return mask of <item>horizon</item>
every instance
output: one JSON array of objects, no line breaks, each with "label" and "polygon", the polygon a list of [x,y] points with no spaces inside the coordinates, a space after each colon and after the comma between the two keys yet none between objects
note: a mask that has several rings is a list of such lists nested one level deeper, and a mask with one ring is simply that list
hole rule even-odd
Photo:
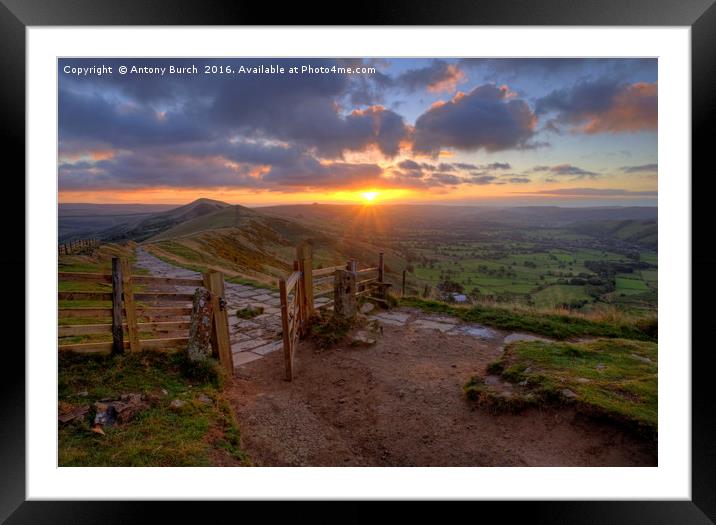
[{"label": "horizon", "polygon": [[455,207],[482,208],[523,208],[527,207],[536,208],[629,208],[637,207],[646,208],[658,208],[657,204],[591,204],[579,206],[570,206],[555,204],[513,204],[507,205],[463,203],[451,203],[439,202],[435,203],[423,202],[401,202],[373,203],[369,204],[357,202],[301,202],[249,205],[204,197],[200,197],[188,202],[159,203],[153,202],[114,202],[110,203],[84,202],[58,202],[58,206],[80,206],[84,205],[91,206],[165,206],[177,207],[186,206],[202,200],[218,201],[231,206],[240,206],[248,208],[259,208],[291,206],[312,206],[316,205],[335,206],[371,207],[416,206]]},{"label": "horizon", "polygon": [[[524,59],[299,59],[59,59],[58,108],[59,124],[58,177],[59,202],[172,204],[204,197],[258,207],[305,203],[439,203],[447,205],[559,205],[574,207],[601,205],[656,205],[658,186],[657,131],[658,61],[644,58]],[[359,69],[359,74],[231,75],[184,75],[142,74],[82,76],[74,68],[131,64],[149,66],[190,65],[234,67],[269,63],[287,66],[307,65]]]}]

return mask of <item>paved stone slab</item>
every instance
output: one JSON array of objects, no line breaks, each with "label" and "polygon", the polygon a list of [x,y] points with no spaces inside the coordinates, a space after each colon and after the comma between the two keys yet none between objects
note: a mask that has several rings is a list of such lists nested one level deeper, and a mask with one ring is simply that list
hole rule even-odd
[{"label": "paved stone slab", "polygon": [[517,333],[513,333],[508,335],[504,338],[504,344],[506,345],[518,341],[542,341],[549,342],[550,340],[546,338],[532,335],[533,334]]},{"label": "paved stone slab", "polygon": [[262,356],[251,352],[240,352],[233,355],[234,368],[237,368],[248,363],[262,358]]},{"label": "paved stone slab", "polygon": [[495,331],[483,326],[477,325],[457,325],[454,330],[449,333],[454,334],[463,334],[478,338],[487,339],[493,338],[498,335]]},{"label": "paved stone slab", "polygon": [[257,354],[264,355],[282,349],[283,345],[282,341],[275,341],[265,345],[252,349],[252,352]]},{"label": "paved stone slab", "polygon": [[232,345],[231,348],[232,352],[242,352],[252,350],[258,347],[260,347],[270,342],[265,340],[259,339],[249,339],[251,340],[242,341]]},{"label": "paved stone slab", "polygon": [[454,324],[443,323],[430,320],[426,319],[418,319],[412,323],[412,325],[422,329],[427,329],[438,330],[441,332],[446,332],[455,328]]},{"label": "paved stone slab", "polygon": [[375,318],[379,320],[396,323],[402,325],[406,323],[410,316],[410,314],[401,312],[382,312],[374,315]]}]

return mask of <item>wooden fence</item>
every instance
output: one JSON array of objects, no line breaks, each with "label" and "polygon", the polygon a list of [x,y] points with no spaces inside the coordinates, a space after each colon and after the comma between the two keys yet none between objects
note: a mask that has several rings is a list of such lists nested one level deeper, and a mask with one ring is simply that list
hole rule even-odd
[{"label": "wooden fence", "polygon": [[334,305],[334,298],[316,307],[315,298],[326,296],[335,297],[335,274],[337,270],[347,270],[356,274],[356,296],[385,303],[385,295],[390,284],[386,283],[384,277],[384,254],[380,252],[377,266],[359,269],[356,260],[347,261],[347,264],[318,269],[313,269],[312,250],[310,244],[304,243],[297,248],[292,273],[287,278],[279,280],[285,369],[285,379],[291,382],[294,372],[294,356],[298,341],[305,333],[308,319],[318,310],[330,308]]},{"label": "wooden fence", "polygon": [[59,272],[59,280],[83,283],[100,283],[106,285],[108,291],[58,291],[58,301],[101,301],[108,305],[99,307],[63,306],[58,308],[59,319],[73,318],[81,320],[83,324],[59,325],[57,337],[82,336],[100,334],[112,335],[112,341],[59,344],[59,350],[87,353],[121,353],[127,350],[134,352],[147,349],[177,348],[187,344],[192,307],[193,293],[181,293],[174,291],[151,291],[144,289],[153,287],[162,290],[178,286],[207,288],[211,294],[213,310],[212,333],[212,350],[226,369],[233,373],[233,366],[229,338],[228,316],[225,306],[223,275],[217,272],[205,273],[202,279],[182,279],[131,274],[131,267],[127,259],[112,258],[112,274]]},{"label": "wooden fence", "polygon": [[95,238],[90,238],[88,239],[80,239],[72,241],[66,243],[62,243],[58,245],[58,255],[68,255],[76,252],[82,249],[94,247],[99,245],[99,240]]}]

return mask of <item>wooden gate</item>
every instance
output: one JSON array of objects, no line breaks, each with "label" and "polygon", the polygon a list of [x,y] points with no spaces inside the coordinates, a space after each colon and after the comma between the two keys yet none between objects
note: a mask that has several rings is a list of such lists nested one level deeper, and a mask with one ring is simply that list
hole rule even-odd
[{"label": "wooden gate", "polygon": [[298,270],[298,262],[294,263],[294,272],[286,279],[279,279],[279,286],[281,307],[282,327],[283,344],[285,365],[285,379],[291,381],[293,377],[293,362],[294,354],[298,339],[304,325],[304,321],[302,313],[303,310],[302,305],[305,299],[304,286],[302,286],[302,272]]},{"label": "wooden gate", "polygon": [[[225,305],[223,276],[217,272],[210,272],[203,275],[203,279],[185,278],[173,278],[131,274],[131,267],[127,259],[112,258],[112,274],[59,272],[59,280],[79,283],[85,290],[58,292],[58,300],[69,303],[58,308],[59,319],[73,318],[81,324],[62,324],[58,327],[59,351],[70,351],[84,353],[121,353],[127,350],[134,352],[147,349],[181,348],[187,344],[193,294],[162,291],[147,291],[146,287],[205,287],[211,292],[214,315],[212,330],[212,345],[214,353],[226,370],[233,374],[233,366],[229,338],[228,318]],[[80,342],[65,342],[67,338],[80,339]],[[74,307],[74,301],[82,301],[82,307]]]},{"label": "wooden gate", "polygon": [[385,298],[389,285],[384,278],[384,255],[380,253],[377,266],[359,270],[355,260],[351,260],[347,264],[317,269],[312,269],[312,249],[308,243],[298,246],[292,272],[286,279],[279,279],[285,371],[285,380],[292,381],[294,373],[294,357],[299,338],[305,334],[307,322],[316,310],[333,307],[334,300],[330,300],[316,307],[313,299],[329,294],[334,297],[334,278],[337,270],[346,270],[355,273],[358,279],[355,294],[357,298],[363,296],[369,299],[386,303]]}]

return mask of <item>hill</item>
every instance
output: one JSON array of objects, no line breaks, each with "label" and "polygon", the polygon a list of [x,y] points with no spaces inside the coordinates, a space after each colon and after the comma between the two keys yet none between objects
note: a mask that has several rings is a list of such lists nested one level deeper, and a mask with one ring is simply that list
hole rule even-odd
[{"label": "hill", "polygon": [[224,202],[204,198],[200,198],[186,205],[150,215],[138,221],[129,221],[100,232],[98,237],[107,242],[114,242],[126,240],[143,241],[188,220],[191,220],[227,207],[231,205]]},{"label": "hill", "polygon": [[[152,253],[175,264],[200,270],[210,268],[218,270],[236,278],[266,284],[275,285],[276,278],[286,276],[292,269],[296,246],[305,241],[314,247],[314,266],[321,267],[343,264],[350,259],[355,259],[363,266],[374,266],[383,247],[352,238],[348,235],[334,235],[285,218],[265,214],[239,205],[228,205],[220,209],[180,223],[145,240],[145,245]],[[390,249],[384,249],[387,273],[396,282],[406,263],[402,257]]]}]

